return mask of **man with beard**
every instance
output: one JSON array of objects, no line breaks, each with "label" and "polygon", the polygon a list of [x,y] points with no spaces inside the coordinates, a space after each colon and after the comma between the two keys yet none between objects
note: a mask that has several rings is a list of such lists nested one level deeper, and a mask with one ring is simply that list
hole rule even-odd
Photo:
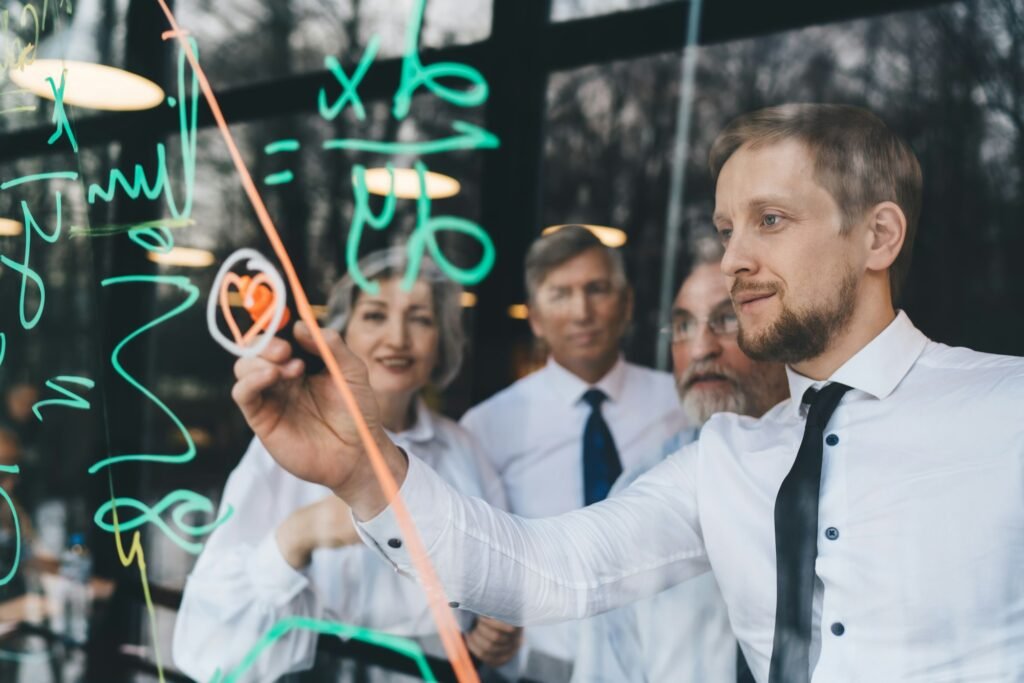
[{"label": "man with beard", "polygon": [[[635,603],[583,621],[572,681],[576,683],[658,683],[664,681],[699,681],[703,683],[733,683],[750,680],[749,670],[738,649],[714,575],[709,572]],[[676,434],[662,449],[665,457],[698,438],[700,429],[715,413],[730,412],[758,417],[789,395],[783,364],[751,360],[737,344],[738,324],[720,262],[723,252],[718,240],[704,237],[695,242],[691,267],[677,294],[672,311],[672,323],[664,332],[671,335],[674,374],[687,423],[696,426]],[[639,469],[623,474],[610,493],[615,496],[646,470]]]},{"label": "man with beard", "polygon": [[[739,345],[752,358],[786,362],[790,397],[758,419],[723,412],[709,419],[698,440],[656,466],[617,497],[554,519],[521,519],[456,494],[414,456],[394,448],[380,427],[364,369],[336,335],[324,334],[347,379],[451,602],[515,624],[578,618],[606,611],[702,573],[713,570],[746,660],[760,683],[847,681],[1024,681],[1024,392],[1024,361],[930,342],[893,303],[908,267],[921,199],[921,169],[910,147],[870,112],[845,105],[797,104],[762,109],[735,119],[714,142],[709,159],[716,190],[714,222],[727,249],[722,262],[740,324]],[[350,504],[365,538],[401,571],[412,573],[412,565],[386,497],[377,485],[353,420],[329,386],[309,380],[283,340],[256,358],[239,360],[234,396],[250,424],[281,464],[302,477],[324,483]],[[301,329],[301,344],[312,349],[310,331]]]}]

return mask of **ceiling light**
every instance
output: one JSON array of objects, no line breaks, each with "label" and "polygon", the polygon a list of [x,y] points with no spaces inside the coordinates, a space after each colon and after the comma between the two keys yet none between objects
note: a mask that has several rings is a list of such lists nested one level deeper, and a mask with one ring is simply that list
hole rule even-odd
[{"label": "ceiling light", "polygon": [[477,296],[472,292],[467,291],[463,291],[460,298],[461,306],[465,308],[470,308],[475,306],[477,302]]},{"label": "ceiling light", "polygon": [[[427,170],[424,175],[427,197],[431,199],[437,199],[451,197],[459,193],[461,186],[457,180],[449,176]],[[417,199],[420,195],[420,182],[419,175],[416,170],[407,168],[395,168],[394,173],[394,193],[397,198],[406,199]],[[370,168],[365,170],[365,179],[367,190],[373,195],[387,196],[391,187],[391,179],[387,168]]]},{"label": "ceiling light", "polygon": [[524,320],[528,319],[528,308],[526,304],[516,304],[509,306],[507,311],[509,316],[514,319]]},{"label": "ceiling light", "polygon": [[44,99],[54,100],[53,90],[46,78],[52,78],[55,85],[59,86],[62,74],[66,71],[63,103],[90,109],[114,111],[132,111],[150,109],[164,102],[164,91],[155,83],[141,76],[124,70],[95,63],[54,59],[38,59],[20,69],[10,69],[9,78],[17,85]]},{"label": "ceiling light", "polygon": [[21,222],[7,218],[0,218],[0,236],[16,236],[22,234],[23,230],[23,225]]},{"label": "ceiling light", "polygon": [[620,247],[626,243],[627,239],[627,235],[623,230],[614,227],[588,224],[562,224],[547,227],[542,231],[542,235],[547,235],[555,232],[570,225],[578,225],[590,231],[606,246],[612,248]]},{"label": "ceiling light", "polygon": [[208,267],[216,261],[213,253],[207,250],[184,247],[175,247],[166,253],[149,252],[147,258],[153,262],[164,265],[179,266],[197,268]]}]

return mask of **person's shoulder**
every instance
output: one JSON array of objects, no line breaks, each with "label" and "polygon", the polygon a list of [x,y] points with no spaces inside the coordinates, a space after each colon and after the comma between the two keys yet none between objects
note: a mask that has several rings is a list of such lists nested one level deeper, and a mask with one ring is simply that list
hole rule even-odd
[{"label": "person's shoulder", "polygon": [[986,353],[963,347],[953,347],[935,342],[929,342],[916,364],[922,369],[930,373],[950,374],[949,380],[954,381],[958,386],[975,387],[993,398],[1000,396],[1024,398],[1024,358],[1014,356]]},{"label": "person's shoulder", "polygon": [[469,409],[460,420],[461,424],[479,437],[477,433],[489,431],[493,422],[504,423],[508,421],[510,410],[514,414],[530,404],[537,397],[543,395],[544,370],[540,369],[520,379]]},{"label": "person's shoulder", "polygon": [[667,402],[666,407],[674,410],[678,408],[678,397],[675,379],[671,373],[627,362],[624,367],[627,374],[626,392],[636,399],[647,399],[658,402]]},{"label": "person's shoulder", "polygon": [[631,378],[658,386],[666,385],[670,388],[674,388],[675,384],[673,375],[669,372],[664,371],[628,362],[624,362],[626,371]]},{"label": "person's shoulder", "polygon": [[474,450],[475,440],[467,429],[450,418],[431,410],[431,418],[434,430],[434,438],[445,447],[468,452]]},{"label": "person's shoulder", "polygon": [[756,417],[728,412],[717,413],[711,416],[701,429],[698,442],[701,452],[708,451],[713,455],[718,453],[723,448],[762,449],[768,447],[780,438],[784,438],[794,424],[798,424],[791,403],[791,399],[787,398],[770,409],[760,417]]}]

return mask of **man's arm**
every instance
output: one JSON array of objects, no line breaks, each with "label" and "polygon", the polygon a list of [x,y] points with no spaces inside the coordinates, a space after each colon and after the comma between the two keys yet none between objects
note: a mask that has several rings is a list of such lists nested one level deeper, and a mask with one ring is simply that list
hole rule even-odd
[{"label": "man's arm", "polygon": [[[695,482],[696,446],[668,459],[615,498],[553,519],[525,520],[496,510],[482,500],[461,496],[420,460],[406,457],[385,435],[364,364],[346,348],[336,331],[322,332],[388,470],[400,487],[401,495],[452,603],[514,624],[550,622],[592,615],[657,591],[709,569],[700,533]],[[275,338],[259,357],[239,359],[235,367],[237,381],[231,394],[251,427],[277,462],[294,476],[327,486],[349,504],[357,521],[365,520],[364,537],[402,571],[413,574],[413,566],[394,515],[372,469],[355,420],[327,374],[305,376],[303,361],[292,358],[290,344]],[[309,329],[297,323],[296,341],[315,353]]]},{"label": "man's arm", "polygon": [[[693,445],[652,469],[622,493],[601,503],[556,517],[526,520],[493,508],[481,500],[460,495],[417,458],[410,456],[408,473],[400,492],[415,521],[449,599],[466,609],[520,625],[583,618],[647,596],[709,569],[698,522],[694,480],[697,446]],[[374,518],[358,525],[365,542],[383,554],[400,572],[416,575],[392,513],[388,508]]]}]

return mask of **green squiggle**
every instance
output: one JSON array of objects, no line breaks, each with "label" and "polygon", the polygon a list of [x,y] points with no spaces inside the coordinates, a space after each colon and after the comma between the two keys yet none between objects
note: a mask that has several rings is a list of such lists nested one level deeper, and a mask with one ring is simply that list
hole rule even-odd
[{"label": "green squiggle", "polygon": [[[0,495],[8,506],[12,514],[15,533],[15,555],[12,566],[6,575],[0,579],[0,586],[6,585],[12,579],[16,572],[20,562],[21,538],[19,521],[16,507],[9,495],[3,488],[0,488]],[[15,474],[19,473],[20,469],[18,465],[0,465],[0,473],[8,473]]]},{"label": "green squiggle", "polygon": [[352,221],[346,244],[346,262],[349,274],[360,289],[372,295],[379,293],[379,284],[368,281],[362,274],[358,264],[358,249],[364,227],[368,222],[374,230],[383,230],[392,222],[395,213],[396,201],[394,182],[394,167],[389,162],[386,166],[389,176],[389,190],[379,215],[375,216],[369,206],[369,194],[365,182],[366,168],[358,164],[354,165],[352,177],[355,205]]},{"label": "green squiggle", "polygon": [[282,152],[292,152],[300,150],[300,143],[294,139],[281,139],[267,144],[264,149],[264,151],[268,156]]},{"label": "green squiggle", "polygon": [[464,150],[497,149],[500,145],[499,138],[484,128],[462,121],[453,121],[452,128],[461,134],[435,140],[415,142],[397,142],[365,140],[356,138],[339,138],[326,140],[321,144],[324,150],[350,150],[386,154],[426,155]]},{"label": "green squiggle", "polygon": [[163,254],[169,253],[174,247],[174,237],[164,225],[157,225],[152,227],[148,226],[134,226],[128,230],[129,239],[134,243],[148,251]]},{"label": "green squiggle", "polygon": [[62,132],[66,133],[70,144],[74,152],[78,154],[78,144],[67,116],[64,105],[64,95],[66,84],[65,77],[66,79],[67,69],[63,69],[61,74],[60,85],[56,86],[53,77],[47,77],[46,80],[49,84],[54,98],[54,109],[51,121],[56,124],[56,128],[54,132],[48,140],[48,144],[51,145],[59,139]]},{"label": "green squiggle", "polygon": [[386,648],[411,659],[417,664],[422,678],[429,683],[436,683],[437,679],[430,669],[423,651],[418,644],[408,639],[352,625],[313,618],[292,616],[281,619],[260,639],[237,666],[225,675],[217,668],[208,683],[233,683],[243,676],[255,663],[264,650],[292,630],[306,630],[347,639],[353,639]]},{"label": "green squiggle", "polygon": [[[470,285],[478,283],[483,280],[492,268],[495,260],[495,248],[493,242],[485,230],[476,223],[459,217],[449,216],[441,216],[431,217],[431,202],[426,189],[426,166],[418,160],[414,165],[417,172],[420,189],[417,205],[418,218],[416,227],[409,239],[407,250],[409,261],[401,287],[407,291],[411,289],[416,280],[425,249],[429,249],[432,257],[439,268],[452,280],[463,285]],[[450,262],[441,250],[436,238],[436,233],[443,231],[459,232],[475,239],[482,245],[483,253],[477,265],[470,269],[461,269]]]},{"label": "green squiggle", "polygon": [[46,381],[46,386],[68,398],[61,399],[49,399],[36,402],[32,407],[32,411],[40,422],[44,420],[39,408],[53,405],[86,410],[90,408],[90,402],[66,388],[56,384],[54,380],[69,383],[77,384],[91,390],[95,386],[94,381],[88,378],[68,375],[62,375]]},{"label": "green squiggle", "polygon": [[[180,489],[168,493],[152,508],[141,501],[128,497],[115,497],[100,506],[94,515],[94,523],[106,532],[114,533],[118,528],[122,531],[130,531],[151,522],[157,526],[165,535],[181,549],[196,556],[203,549],[203,544],[186,540],[169,526],[162,518],[163,512],[177,504],[172,513],[172,518],[175,525],[183,533],[194,537],[205,536],[228,520],[232,515],[234,510],[230,505],[223,516],[208,524],[196,526],[185,522],[185,516],[191,513],[198,512],[210,514],[216,512],[215,506],[207,497],[190,490]],[[118,525],[105,521],[104,517],[115,508],[127,507],[137,510],[142,514],[123,522],[118,514]]]},{"label": "green squiggle", "polygon": [[61,172],[47,172],[27,175],[4,182],[0,184],[0,190],[5,190],[26,183],[44,180],[53,180],[57,179],[76,180],[78,177],[78,173],[73,171],[63,171]]},{"label": "green squiggle", "polygon": [[[35,233],[46,242],[52,244],[56,242],[60,235],[62,219],[62,209],[61,195],[58,191],[55,195],[56,211],[56,226],[51,234],[44,232],[34,218],[26,202],[22,200],[21,205],[25,223],[25,246],[22,264],[18,263],[4,255],[0,254],[0,264],[5,265],[15,272],[21,274],[19,313],[22,326],[25,330],[34,329],[42,315],[45,305],[45,285],[40,275],[29,266],[32,234]],[[39,301],[35,314],[30,321],[26,316],[26,300],[28,280],[32,280],[39,292]]]},{"label": "green squiggle", "polygon": [[[413,93],[419,88],[425,86],[436,96],[456,106],[465,107],[474,107],[486,102],[489,92],[487,81],[477,69],[464,64],[453,62],[437,63],[424,67],[420,60],[418,52],[419,36],[422,24],[426,0],[416,0],[412,17],[407,30],[400,85],[395,94],[392,114],[395,119],[403,119],[409,112]],[[468,81],[472,86],[466,90],[460,90],[442,85],[436,81],[442,78],[450,78]]]},{"label": "green squiggle", "polygon": [[123,348],[134,339],[153,328],[189,309],[199,297],[199,290],[186,276],[147,275],[132,275],[108,278],[101,281],[103,287],[119,284],[137,282],[168,285],[176,287],[188,293],[187,299],[172,310],[151,321],[129,334],[116,345],[111,355],[111,363],[116,372],[132,386],[158,407],[176,426],[186,443],[186,451],[177,455],[155,454],[144,453],[112,456],[99,461],[89,467],[88,471],[91,475],[103,468],[119,462],[132,461],[140,461],[174,463],[187,463],[195,457],[196,449],[190,434],[179,419],[161,400],[126,371],[120,363],[119,356]]},{"label": "green squiggle", "polygon": [[327,95],[325,90],[322,86],[318,93],[318,112],[326,121],[334,120],[344,108],[347,103],[351,101],[357,120],[363,121],[366,117],[365,109],[357,91],[358,87],[375,58],[380,42],[379,35],[374,35],[370,40],[350,80],[345,73],[338,60],[332,56],[325,57],[325,67],[329,69],[342,87],[342,92],[332,105],[327,105]]},{"label": "green squiggle", "polygon": [[[161,143],[156,143],[156,173],[151,183],[140,163],[134,165],[133,178],[131,183],[120,169],[111,169],[105,188],[95,183],[90,184],[87,191],[87,202],[93,205],[98,198],[106,202],[112,201],[119,187],[131,199],[138,199],[141,194],[152,201],[163,195],[168,209],[174,218],[190,217],[193,201],[195,177],[197,138],[197,117],[199,88],[196,73],[191,74],[191,100],[186,100],[185,69],[186,54],[180,49],[178,61],[178,97],[175,104],[179,105],[179,126],[183,176],[185,185],[185,196],[183,206],[179,211],[168,177],[165,146]],[[198,56],[197,44],[192,40],[192,48]]]}]

